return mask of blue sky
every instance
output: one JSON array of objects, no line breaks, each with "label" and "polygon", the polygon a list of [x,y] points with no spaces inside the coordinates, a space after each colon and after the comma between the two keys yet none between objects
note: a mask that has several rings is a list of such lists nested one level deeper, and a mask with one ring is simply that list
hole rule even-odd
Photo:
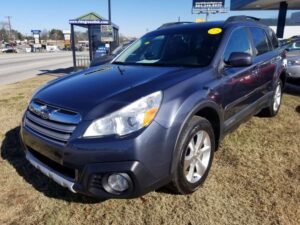
[{"label": "blue sky", "polygon": [[[54,28],[65,29],[69,29],[69,19],[76,18],[88,12],[94,11],[107,18],[107,0],[52,0],[48,1],[26,0],[13,0],[9,1],[2,1],[0,4],[0,21],[4,21],[6,16],[12,16],[12,24],[13,28],[18,30],[25,34],[30,34],[31,29],[49,29]],[[204,15],[197,16],[191,14],[192,0],[112,0],[112,18],[113,22],[120,26],[120,32],[126,35],[133,36],[140,36],[149,31],[157,28],[163,23],[177,21],[180,15],[181,21],[195,21],[196,17],[204,18]],[[256,12],[242,11],[244,12],[232,12],[224,14],[211,15],[208,20],[221,20],[226,18],[231,15],[236,15],[245,14],[255,16],[276,18],[279,12],[275,11],[266,11]],[[230,0],[226,0],[226,7],[229,7]]]}]

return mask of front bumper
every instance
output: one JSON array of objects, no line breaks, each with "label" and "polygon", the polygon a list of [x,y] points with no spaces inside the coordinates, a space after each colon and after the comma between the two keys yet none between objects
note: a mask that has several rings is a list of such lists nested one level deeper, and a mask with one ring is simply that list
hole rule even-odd
[{"label": "front bumper", "polygon": [[[118,139],[114,137],[99,139],[89,139],[73,138],[66,146],[61,146],[48,140],[43,138],[25,126],[21,126],[21,136],[26,152],[26,157],[30,163],[44,174],[62,186],[66,187],[73,192],[103,198],[132,198],[142,195],[159,187],[169,182],[171,162],[173,149],[172,142],[167,141],[168,131],[164,128],[154,121],[148,128],[139,133],[132,136]],[[100,179],[107,179],[107,175],[114,173],[126,173],[132,181],[128,190],[118,194],[107,192],[103,187],[103,183]]]},{"label": "front bumper", "polygon": [[33,156],[34,155],[27,150],[26,153],[26,158],[35,168],[39,170],[45,175],[52,179],[57,183],[64,187],[68,188],[71,192],[76,193],[76,192],[74,189],[74,184],[75,186],[74,180],[56,171],[39,160]]}]

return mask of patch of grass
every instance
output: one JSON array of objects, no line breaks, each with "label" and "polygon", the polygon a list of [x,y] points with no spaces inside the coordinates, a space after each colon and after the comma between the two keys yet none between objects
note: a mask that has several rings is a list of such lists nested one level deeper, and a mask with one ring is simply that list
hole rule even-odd
[{"label": "patch of grass", "polygon": [[53,78],[43,76],[14,84],[0,87],[0,144],[1,148],[0,167],[0,224],[145,224],[192,224],[235,224],[239,225],[260,224],[275,224],[298,225],[300,220],[300,112],[300,97],[295,95],[284,95],[282,110],[277,117],[272,119],[255,117],[225,138],[221,144],[220,150],[216,153],[211,172],[206,182],[196,193],[186,196],[180,196],[160,191],[150,193],[140,198],[129,200],[108,200],[103,202],[83,196],[73,194],[58,185],[34,169],[25,159],[19,140],[19,126],[22,115],[35,88]]}]

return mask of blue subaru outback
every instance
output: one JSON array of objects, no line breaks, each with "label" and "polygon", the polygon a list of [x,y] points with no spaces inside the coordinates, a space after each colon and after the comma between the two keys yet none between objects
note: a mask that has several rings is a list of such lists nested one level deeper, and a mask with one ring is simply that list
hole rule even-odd
[{"label": "blue subaru outback", "polygon": [[136,197],[166,185],[170,186],[176,193],[187,194],[196,191],[206,178],[210,169],[214,154],[222,138],[252,116],[259,113],[272,117],[278,113],[281,103],[282,92],[285,82],[285,72],[283,64],[284,53],[278,48],[278,41],[272,30],[252,18],[240,16],[230,18],[224,22],[195,23],[170,26],[148,33],[115,58],[111,63],[77,72],[50,82],[35,93],[22,119],[21,134],[25,149],[26,157],[31,164],[47,176],[73,192],[101,198],[129,198]]}]

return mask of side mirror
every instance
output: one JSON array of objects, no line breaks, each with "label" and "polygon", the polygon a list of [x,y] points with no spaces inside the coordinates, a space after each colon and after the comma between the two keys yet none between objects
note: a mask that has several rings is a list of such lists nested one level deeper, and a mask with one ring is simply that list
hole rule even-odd
[{"label": "side mirror", "polygon": [[239,52],[232,52],[227,63],[228,64],[233,67],[244,67],[251,66],[253,64],[253,60],[251,55],[249,53]]}]

